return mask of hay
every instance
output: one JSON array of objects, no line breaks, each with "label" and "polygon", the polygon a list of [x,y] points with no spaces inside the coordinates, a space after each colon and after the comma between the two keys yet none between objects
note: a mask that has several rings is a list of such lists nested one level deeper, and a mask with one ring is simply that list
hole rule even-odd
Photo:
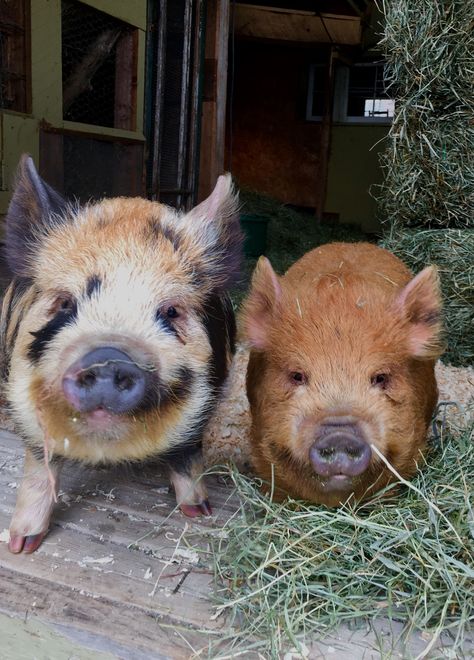
[{"label": "hay", "polygon": [[474,480],[474,431],[473,427],[459,436],[443,438],[428,457],[428,463],[401,495],[393,485],[387,493],[359,506],[345,506],[337,510],[291,501],[281,504],[272,503],[256,486],[254,481],[232,470],[230,474],[241,500],[240,510],[228,522],[214,548],[219,605],[217,611],[230,612],[234,630],[228,641],[232,654],[245,653],[250,649],[276,659],[288,645],[301,649],[300,645],[325,636],[342,624],[352,625],[376,618],[405,622],[403,638],[406,642],[415,630],[431,636],[430,648],[440,643],[440,634],[450,634],[449,657],[459,657],[468,628],[474,617],[474,596],[472,591],[474,518],[471,487]]},{"label": "hay", "polygon": [[474,258],[474,91],[473,80],[474,24],[474,2],[418,0],[381,0],[380,4],[384,17],[382,45],[387,63],[385,72],[388,91],[395,100],[395,114],[389,134],[389,148],[380,158],[385,180],[376,193],[384,236],[383,244],[401,257],[408,265],[417,270],[430,263],[436,263],[440,269],[444,296],[448,346],[445,359],[456,365],[467,365],[474,358]]},{"label": "hay", "polygon": [[472,57],[474,50],[474,3],[449,0],[441,3],[430,0],[382,0],[381,5],[384,15],[384,34],[381,44],[384,49],[386,61],[386,79],[389,94],[396,99],[395,114],[389,134],[390,147],[381,158],[385,179],[378,196],[382,223],[408,227],[439,228],[465,228],[474,226],[474,103]]},{"label": "hay", "polygon": [[[316,220],[315,216],[307,212],[298,211],[268,196],[244,187],[240,192],[241,212],[247,214],[253,214],[265,216],[270,219],[266,254],[277,272],[282,274],[297,260],[307,252],[319,245],[335,241],[344,241],[351,242],[363,240],[367,240],[367,236],[357,227],[348,225],[331,223],[321,223]],[[246,259],[246,273],[252,272],[256,259]]]},{"label": "hay", "polygon": [[474,229],[413,230],[405,229],[401,232],[398,227],[394,227],[381,243],[397,255],[416,273],[428,264],[436,264],[439,269],[444,302],[444,311],[446,330],[446,352],[442,360],[457,366],[468,365],[474,361]]}]

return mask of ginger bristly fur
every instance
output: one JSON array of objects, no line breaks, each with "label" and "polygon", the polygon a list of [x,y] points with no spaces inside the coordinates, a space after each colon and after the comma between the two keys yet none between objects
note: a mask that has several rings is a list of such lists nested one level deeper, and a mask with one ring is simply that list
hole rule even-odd
[{"label": "ginger bristly fur", "polygon": [[352,496],[363,498],[392,481],[392,474],[373,452],[368,469],[343,490],[327,489],[325,480],[316,474],[309,458],[318,428],[329,418],[349,420],[368,444],[373,443],[403,477],[413,475],[425,449],[427,430],[438,396],[433,364],[442,351],[441,299],[435,267],[428,267],[414,278],[400,260],[385,250],[367,243],[351,244],[336,243],[316,248],[293,265],[283,277],[277,277],[267,259],[261,258],[254,275],[250,292],[244,305],[241,320],[242,332],[251,348],[247,379],[247,390],[251,408],[253,459],[257,472],[269,482],[274,475],[276,487],[284,493],[333,506]]}]

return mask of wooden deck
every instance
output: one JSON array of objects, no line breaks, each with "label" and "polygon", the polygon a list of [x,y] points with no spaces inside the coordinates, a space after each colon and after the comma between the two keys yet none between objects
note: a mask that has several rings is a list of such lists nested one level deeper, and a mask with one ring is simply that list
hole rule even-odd
[{"label": "wooden deck", "polygon": [[[235,510],[236,504],[227,488],[210,479],[209,492],[215,515],[195,521],[184,517],[175,507],[174,495],[169,493],[165,477],[159,474],[85,469],[71,463],[63,470],[59,501],[56,506],[50,531],[39,550],[31,555],[11,555],[4,543],[0,543],[0,606],[3,612],[20,616],[26,621],[30,616],[68,628],[81,635],[96,649],[103,648],[125,658],[185,658],[208,646],[209,637],[217,635],[224,622],[213,620],[210,596],[213,580],[209,557],[209,539]],[[0,531],[8,529],[22,470],[22,448],[20,439],[5,431],[0,436]]]},{"label": "wooden deck", "polygon": [[[224,523],[236,511],[237,501],[229,487],[213,478],[208,481],[210,498],[214,511],[212,518],[191,520],[174,510],[174,495],[169,493],[165,477],[151,470],[131,473],[120,471],[84,469],[72,464],[66,466],[62,474],[60,495],[49,534],[38,551],[32,555],[11,555],[7,549],[5,540],[22,472],[22,443],[12,432],[0,431],[0,629],[0,659],[5,660],[97,660],[115,658],[133,660],[227,656],[222,640],[229,626],[224,617],[213,618],[213,597],[214,586],[210,548],[210,537],[219,534]],[[334,637],[309,644],[309,659],[328,658],[336,660],[417,657],[430,641],[414,634],[409,650],[400,651],[396,643],[401,627],[377,623],[377,631],[340,629]],[[380,652],[381,639],[384,647],[394,651],[382,656]],[[290,654],[291,660],[302,656]],[[257,655],[243,654],[246,659]]]}]

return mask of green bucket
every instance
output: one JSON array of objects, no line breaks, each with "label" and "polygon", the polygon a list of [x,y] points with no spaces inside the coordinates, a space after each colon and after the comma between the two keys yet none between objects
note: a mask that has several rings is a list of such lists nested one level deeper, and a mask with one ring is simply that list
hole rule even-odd
[{"label": "green bucket", "polygon": [[240,219],[241,226],[245,236],[244,247],[244,252],[246,257],[255,258],[265,253],[267,241],[267,230],[269,218],[265,216],[253,214],[241,214]]}]

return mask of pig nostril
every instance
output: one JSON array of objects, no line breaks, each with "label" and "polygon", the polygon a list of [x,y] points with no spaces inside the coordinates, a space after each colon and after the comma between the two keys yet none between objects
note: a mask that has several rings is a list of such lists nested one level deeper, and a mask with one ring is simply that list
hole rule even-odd
[{"label": "pig nostril", "polygon": [[131,389],[135,383],[135,379],[127,374],[122,374],[118,373],[120,374],[115,374],[114,379],[114,384],[119,391],[125,391]]},{"label": "pig nostril", "polygon": [[328,460],[332,458],[333,457],[335,452],[334,448],[323,448],[318,451],[321,457],[321,458]]},{"label": "pig nostril", "polygon": [[89,371],[82,374],[78,377],[78,381],[81,386],[87,388],[89,388],[93,386],[96,382],[96,376],[93,372]]},{"label": "pig nostril", "polygon": [[360,449],[356,447],[349,446],[345,448],[345,451],[349,457],[353,458],[357,458],[359,457],[361,453]]}]

